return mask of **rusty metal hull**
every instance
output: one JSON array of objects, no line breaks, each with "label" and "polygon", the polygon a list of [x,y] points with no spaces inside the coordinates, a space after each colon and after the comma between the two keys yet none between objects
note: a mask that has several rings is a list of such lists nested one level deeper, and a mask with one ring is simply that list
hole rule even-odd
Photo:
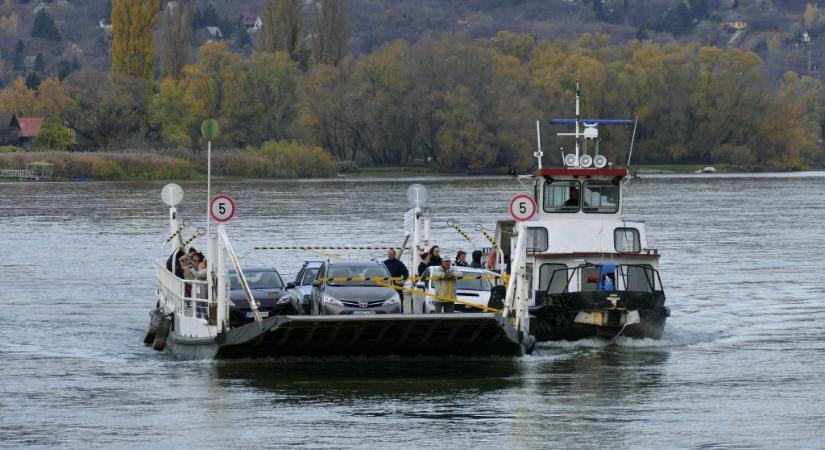
[{"label": "rusty metal hull", "polygon": [[522,356],[531,352],[536,340],[530,335],[519,333],[502,318],[491,313],[473,314],[392,314],[369,316],[277,316],[266,319],[259,324],[253,322],[220,335],[212,340],[171,339],[169,349],[176,357],[184,359],[224,359],[347,356]]}]

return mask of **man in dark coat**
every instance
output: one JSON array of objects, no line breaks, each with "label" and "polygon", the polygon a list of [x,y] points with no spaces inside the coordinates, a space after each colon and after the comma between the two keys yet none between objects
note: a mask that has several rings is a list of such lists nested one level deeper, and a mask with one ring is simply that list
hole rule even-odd
[{"label": "man in dark coat", "polygon": [[[407,268],[401,261],[397,259],[396,249],[390,248],[387,251],[387,258],[383,263],[387,269],[391,277],[399,277],[406,279],[410,276]],[[403,308],[404,293],[402,289],[397,289]],[[394,281],[393,284],[399,285],[403,285],[403,281]]]}]

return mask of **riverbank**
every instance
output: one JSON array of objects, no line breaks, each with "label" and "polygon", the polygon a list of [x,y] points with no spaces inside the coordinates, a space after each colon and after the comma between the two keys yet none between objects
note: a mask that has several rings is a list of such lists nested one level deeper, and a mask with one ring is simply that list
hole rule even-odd
[{"label": "riverbank", "polygon": [[[284,179],[307,178],[386,178],[440,176],[508,175],[507,168],[476,173],[460,173],[443,171],[431,166],[355,167],[350,163],[336,163],[320,148],[291,143],[274,143],[257,149],[218,151],[213,152],[212,168],[214,177],[229,179]],[[206,177],[206,155],[171,152],[165,153],[150,151],[123,151],[119,152],[18,152],[0,153],[0,169],[21,169],[31,162],[48,162],[54,164],[54,181],[118,181],[202,179]],[[632,166],[638,174],[689,174],[705,168],[707,164],[642,164]],[[714,166],[717,172],[755,172],[721,163]],[[15,182],[17,178],[0,178],[0,182]]]}]

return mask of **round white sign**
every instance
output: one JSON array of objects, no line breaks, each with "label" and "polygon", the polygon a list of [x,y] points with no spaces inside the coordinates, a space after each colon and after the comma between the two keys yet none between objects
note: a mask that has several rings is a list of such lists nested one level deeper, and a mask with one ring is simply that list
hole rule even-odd
[{"label": "round white sign", "polygon": [[535,201],[531,196],[524,194],[519,194],[512,198],[509,205],[509,210],[510,214],[515,220],[522,221],[528,221],[537,213],[537,205]]},{"label": "round white sign", "polygon": [[213,219],[218,222],[228,222],[234,216],[236,209],[235,203],[232,198],[226,195],[217,195],[212,200],[210,204],[210,212]]},{"label": "round white sign", "polygon": [[162,190],[161,195],[163,201],[166,205],[170,207],[174,207],[182,201],[183,197],[183,189],[179,185],[174,183],[171,183],[164,186]]},{"label": "round white sign", "polygon": [[407,194],[407,198],[409,203],[411,207],[421,207],[425,206],[428,200],[429,196],[427,188],[420,184],[414,184],[408,187]]}]

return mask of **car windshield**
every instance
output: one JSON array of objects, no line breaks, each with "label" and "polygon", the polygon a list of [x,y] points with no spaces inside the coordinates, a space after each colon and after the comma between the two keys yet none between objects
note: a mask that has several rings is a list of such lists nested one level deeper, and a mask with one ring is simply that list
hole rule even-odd
[{"label": "car windshield", "polygon": [[310,285],[316,277],[319,267],[312,267],[306,269],[300,282],[300,285]]},{"label": "car windshield", "polygon": [[[389,273],[383,265],[374,264],[368,265],[350,265],[340,266],[334,265],[329,268],[328,278],[332,279],[351,278],[384,278],[389,277]],[[327,284],[335,286],[378,286],[372,281],[358,281],[330,280]]]},{"label": "car windshield", "polygon": [[[244,274],[250,289],[280,289],[284,286],[280,275],[274,269],[269,269],[267,270],[252,270],[244,271]],[[239,279],[236,272],[230,271],[229,276],[231,289],[242,289]]]},{"label": "car windshield", "polygon": [[[491,281],[486,279],[480,280],[460,279],[456,281],[456,289],[459,290],[486,291],[490,291],[492,287]],[[486,273],[466,271],[460,271],[463,276],[472,277],[490,275]]]}]

